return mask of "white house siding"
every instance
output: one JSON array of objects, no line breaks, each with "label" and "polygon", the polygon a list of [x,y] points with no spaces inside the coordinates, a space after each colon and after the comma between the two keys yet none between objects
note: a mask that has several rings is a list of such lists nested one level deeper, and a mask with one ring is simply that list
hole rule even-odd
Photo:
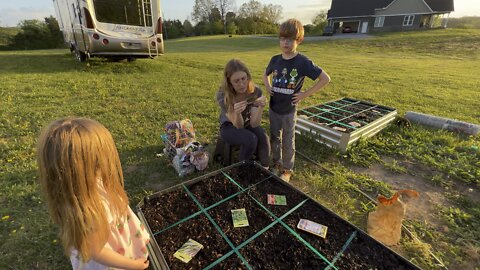
[{"label": "white house siding", "polygon": [[406,14],[423,14],[432,12],[428,5],[422,0],[395,0],[388,6],[384,9],[377,9],[375,13],[376,16],[401,15]]}]

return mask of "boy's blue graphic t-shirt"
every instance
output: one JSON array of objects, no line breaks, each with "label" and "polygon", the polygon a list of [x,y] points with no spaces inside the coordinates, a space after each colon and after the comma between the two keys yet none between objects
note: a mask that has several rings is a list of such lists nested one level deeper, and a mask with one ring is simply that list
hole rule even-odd
[{"label": "boy's blue graphic t-shirt", "polygon": [[296,108],[292,103],[294,93],[298,93],[301,89],[303,85],[305,76],[315,81],[320,76],[322,69],[316,65],[308,58],[299,53],[296,56],[288,60],[283,59],[281,54],[272,57],[266,69],[266,74],[271,75],[273,96],[270,99],[270,107],[275,113],[284,115],[294,112]]}]

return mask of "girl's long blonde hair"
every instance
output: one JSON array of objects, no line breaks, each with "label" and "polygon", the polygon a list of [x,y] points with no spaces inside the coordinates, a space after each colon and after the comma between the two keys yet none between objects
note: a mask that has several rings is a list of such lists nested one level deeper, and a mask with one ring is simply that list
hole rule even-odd
[{"label": "girl's long blonde hair", "polygon": [[[53,220],[59,227],[59,236],[68,256],[74,247],[84,261],[88,261],[92,253],[90,241],[95,234],[95,242],[102,244],[106,243],[110,234],[110,227],[104,207],[109,207],[112,215],[118,219],[125,218],[127,212],[128,200],[124,187],[124,182],[122,170],[117,150],[110,132],[101,124],[91,119],[73,117],[60,119],[53,122],[42,131],[37,146],[37,158],[39,173],[39,181],[46,198],[50,214]],[[102,199],[100,192],[106,193],[106,202]]]},{"label": "girl's long blonde hair", "polygon": [[233,111],[233,105],[235,102],[234,96],[235,98],[236,93],[230,80],[230,77],[235,73],[241,71],[245,72],[247,74],[248,82],[247,93],[250,94],[254,92],[254,84],[250,73],[247,67],[241,60],[237,59],[231,59],[226,65],[224,69],[224,76],[223,81],[219,90],[224,92],[224,102],[228,111]]}]

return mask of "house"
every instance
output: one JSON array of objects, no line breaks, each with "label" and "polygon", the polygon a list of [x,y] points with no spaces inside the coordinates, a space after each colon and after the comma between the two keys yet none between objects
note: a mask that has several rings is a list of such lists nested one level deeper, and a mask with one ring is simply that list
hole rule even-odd
[{"label": "house", "polygon": [[332,0],[331,7],[327,15],[328,24],[334,33],[369,33],[374,32],[397,31],[414,30],[426,28],[446,27],[449,15],[454,9],[454,5],[453,0]]}]

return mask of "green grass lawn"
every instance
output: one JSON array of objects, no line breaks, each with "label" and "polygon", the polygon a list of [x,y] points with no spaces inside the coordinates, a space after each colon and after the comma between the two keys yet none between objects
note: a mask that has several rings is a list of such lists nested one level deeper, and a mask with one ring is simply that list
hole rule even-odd
[{"label": "green grass lawn", "polygon": [[[112,132],[119,150],[125,174],[126,187],[133,207],[145,196],[153,193],[159,188],[181,182],[165,159],[155,156],[162,151],[160,136],[167,121],[191,118],[201,142],[215,144],[218,128],[218,109],[213,98],[222,78],[223,65],[231,58],[240,58],[246,62],[256,82],[261,85],[261,76],[271,56],[280,53],[276,39],[215,36],[170,40],[165,43],[166,54],[154,60],[145,59],[132,62],[109,62],[94,58],[87,64],[77,63],[67,50],[21,51],[0,52],[0,219],[0,269],[67,269],[70,261],[64,255],[36,183],[35,143],[41,128],[56,118],[72,115],[88,117],[98,120]],[[360,189],[373,197],[378,193],[390,194],[392,187],[364,174],[354,173],[353,168],[380,164],[394,173],[412,173],[412,164],[427,171],[425,181],[444,190],[449,205],[439,205],[436,213],[439,223],[434,225],[416,220],[408,221],[408,226],[420,241],[405,236],[398,251],[425,269],[438,269],[432,253],[452,269],[459,267],[470,270],[480,263],[480,204],[464,195],[458,186],[465,186],[477,191],[480,186],[480,139],[416,126],[409,129],[393,125],[381,133],[352,147],[346,155],[297,137],[297,150],[305,153],[335,174],[331,176],[298,156],[293,184],[360,227],[365,228],[366,213],[374,206],[355,190]],[[306,42],[298,48],[331,75],[333,81],[326,89],[304,101],[302,107],[344,97],[359,99],[397,108],[400,114],[411,110],[480,124],[480,80],[477,73],[480,69],[480,30],[436,30],[421,32],[383,34],[368,39]],[[438,233],[437,226],[447,226],[448,230]],[[208,170],[218,169],[218,165],[212,165]],[[268,127],[266,112],[263,124]],[[460,265],[463,260],[472,268]],[[303,88],[312,85],[310,80]]]}]

